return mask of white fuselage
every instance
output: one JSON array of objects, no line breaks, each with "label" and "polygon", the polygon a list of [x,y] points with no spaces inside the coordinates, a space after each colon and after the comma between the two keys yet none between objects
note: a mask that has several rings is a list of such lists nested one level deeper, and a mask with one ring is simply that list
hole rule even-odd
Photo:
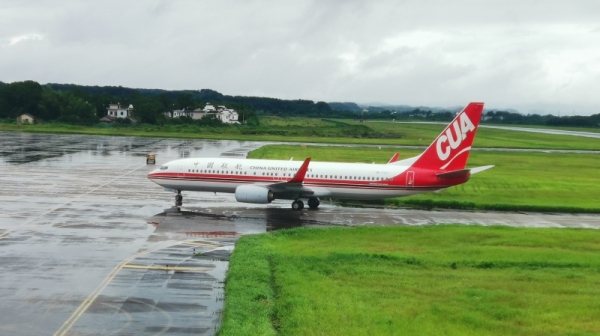
[{"label": "white fuselage", "polygon": [[[179,190],[234,193],[237,187],[248,184],[263,186],[268,186],[276,191],[278,186],[292,179],[302,164],[298,161],[242,159],[220,158],[191,158],[171,161],[147,175],[150,180],[166,188]],[[311,162],[302,184],[295,193],[284,192],[276,198],[293,199],[300,197],[328,197],[342,199],[353,199],[368,200],[412,195],[427,191],[437,190],[447,187],[447,185],[414,186],[414,173],[408,178],[400,175],[409,168],[405,166],[380,164]],[[304,191],[310,189],[310,194]]]}]

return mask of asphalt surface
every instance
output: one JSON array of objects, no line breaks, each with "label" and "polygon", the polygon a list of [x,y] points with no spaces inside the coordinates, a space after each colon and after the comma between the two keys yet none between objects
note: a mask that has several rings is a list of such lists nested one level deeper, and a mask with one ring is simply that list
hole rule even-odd
[{"label": "asphalt surface", "polygon": [[230,254],[237,238],[242,235],[298,226],[425,225],[440,223],[495,224],[519,226],[600,228],[600,217],[589,215],[567,215],[396,210],[369,208],[340,208],[323,199],[320,210],[292,211],[288,201],[275,202],[267,206],[236,203],[232,194],[184,193],[184,209],[178,213],[170,211],[174,196],[146,179],[146,174],[157,166],[145,165],[145,155],[151,151],[157,154],[157,165],[180,157],[243,156],[250,150],[263,144],[254,142],[191,140],[15,133],[0,133],[0,184],[0,302],[0,335],[213,335],[219,326],[223,304],[223,284]]}]

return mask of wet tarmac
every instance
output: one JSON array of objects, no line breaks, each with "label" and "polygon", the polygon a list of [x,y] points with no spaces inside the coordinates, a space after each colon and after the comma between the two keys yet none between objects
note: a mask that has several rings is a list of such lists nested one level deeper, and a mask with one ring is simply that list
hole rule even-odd
[{"label": "wet tarmac", "polygon": [[338,207],[324,200],[320,209],[315,211],[291,211],[288,201],[276,202],[267,206],[236,203],[232,194],[184,193],[184,211],[177,213],[168,211],[173,202],[173,195],[147,180],[146,174],[157,166],[145,164],[145,155],[151,151],[157,154],[157,165],[181,157],[233,156],[244,157],[247,152],[263,144],[254,142],[161,139],[147,138],[8,133],[0,133],[0,182],[3,186],[0,195],[0,334],[39,335],[213,335],[219,326],[223,301],[223,284],[230,254],[237,238],[241,235],[299,226],[410,225],[426,225],[440,223],[559,227],[579,227],[600,228],[600,216],[422,211]]}]

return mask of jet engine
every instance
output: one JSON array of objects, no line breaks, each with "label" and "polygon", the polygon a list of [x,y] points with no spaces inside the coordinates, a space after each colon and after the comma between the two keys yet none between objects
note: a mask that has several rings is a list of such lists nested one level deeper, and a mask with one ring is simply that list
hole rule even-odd
[{"label": "jet engine", "polygon": [[274,197],[273,192],[270,190],[264,187],[253,185],[243,185],[236,188],[235,193],[235,197],[238,202],[264,204],[273,202]]}]

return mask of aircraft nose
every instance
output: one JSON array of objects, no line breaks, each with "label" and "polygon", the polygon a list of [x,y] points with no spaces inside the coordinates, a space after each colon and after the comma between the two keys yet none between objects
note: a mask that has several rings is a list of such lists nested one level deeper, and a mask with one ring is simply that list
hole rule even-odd
[{"label": "aircraft nose", "polygon": [[160,169],[156,169],[152,171],[147,174],[147,178],[150,178],[148,179],[155,177],[160,171]]}]

